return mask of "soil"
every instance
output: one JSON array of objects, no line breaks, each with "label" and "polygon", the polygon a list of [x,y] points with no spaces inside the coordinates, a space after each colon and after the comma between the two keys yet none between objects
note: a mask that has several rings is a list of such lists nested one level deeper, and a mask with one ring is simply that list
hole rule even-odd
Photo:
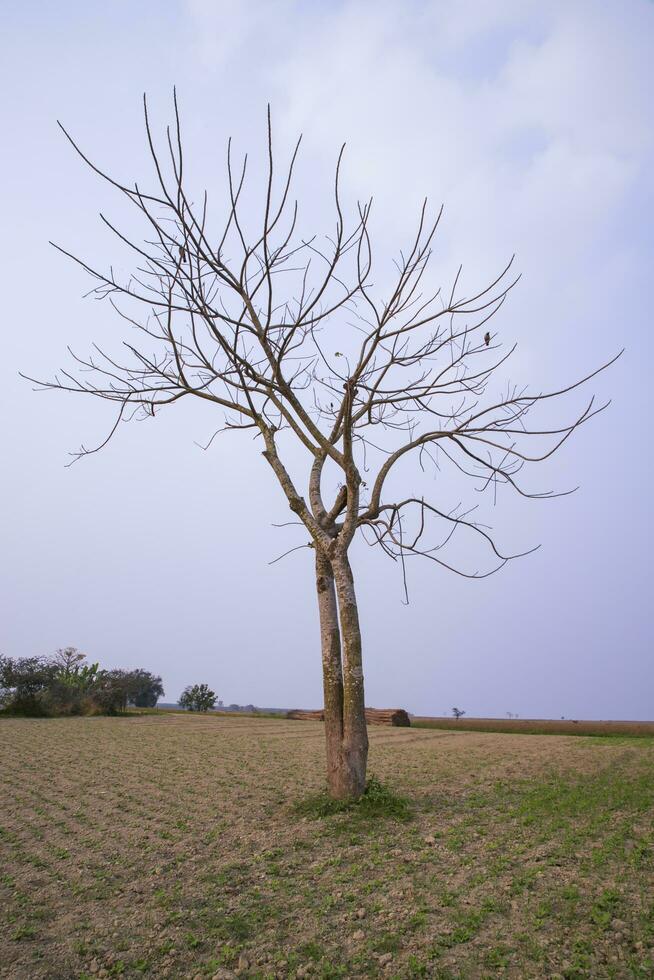
[{"label": "soil", "polygon": [[409,800],[411,819],[362,817],[356,810],[315,819],[300,815],[293,805],[323,788],[324,726],[313,722],[172,714],[125,717],[0,721],[0,978],[170,977],[290,977],[591,978],[654,977],[654,739],[598,738],[370,728],[370,770],[384,786]]}]

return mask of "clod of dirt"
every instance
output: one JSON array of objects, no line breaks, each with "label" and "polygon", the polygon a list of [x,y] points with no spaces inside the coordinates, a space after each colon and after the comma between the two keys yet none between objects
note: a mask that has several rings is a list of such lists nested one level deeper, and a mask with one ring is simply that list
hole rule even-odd
[{"label": "clod of dirt", "polygon": [[363,908],[358,908],[355,913],[355,917],[360,920],[365,918],[366,914],[366,910]]},{"label": "clod of dirt", "polygon": [[240,954],[238,961],[237,968],[239,972],[244,972],[248,970],[250,966],[250,962],[247,956]]},{"label": "clod of dirt", "polygon": [[352,936],[353,940],[357,941],[361,941],[365,938],[365,934],[362,930],[358,930]]},{"label": "clod of dirt", "polygon": [[390,964],[393,958],[393,953],[387,952],[379,957],[378,963],[382,967]]}]

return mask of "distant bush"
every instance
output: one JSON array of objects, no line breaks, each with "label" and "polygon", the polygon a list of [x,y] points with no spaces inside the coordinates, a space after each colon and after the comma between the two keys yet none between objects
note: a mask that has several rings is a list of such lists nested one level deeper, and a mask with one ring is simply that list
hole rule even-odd
[{"label": "distant bush", "polygon": [[179,705],[189,711],[194,711],[205,712],[214,708],[218,696],[212,691],[211,691],[206,683],[186,687],[179,699]]},{"label": "distant bush", "polygon": [[23,714],[37,716],[44,713],[43,698],[56,679],[57,667],[44,657],[19,658],[17,659],[0,656],[0,707]]},{"label": "distant bush", "polygon": [[14,658],[0,657],[0,708],[6,713],[34,716],[113,714],[125,709],[130,704],[137,706],[154,706],[159,696],[164,693],[160,678],[142,669],[132,670],[102,670],[97,663],[87,664],[86,655],[70,647],[57,651],[53,657]]},{"label": "distant bush", "polygon": [[131,678],[129,694],[129,703],[137,707],[143,708],[156,706],[158,699],[164,695],[164,690],[161,677],[141,669],[138,669],[131,672]]},{"label": "distant bush", "polygon": [[124,710],[130,705],[137,707],[155,707],[159,697],[164,694],[161,677],[152,674],[142,669],[131,670],[115,669],[106,673],[105,680],[105,696],[110,698],[116,702],[120,710]]}]

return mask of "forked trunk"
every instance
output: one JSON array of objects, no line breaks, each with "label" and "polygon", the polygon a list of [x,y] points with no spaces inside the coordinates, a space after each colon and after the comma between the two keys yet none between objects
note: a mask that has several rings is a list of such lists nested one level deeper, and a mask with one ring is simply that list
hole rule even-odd
[{"label": "forked trunk", "polygon": [[321,554],[316,553],[316,575],[321,631],[327,763],[327,782],[330,795],[337,799],[358,798],[365,790],[368,744],[366,725],[360,630],[352,573],[346,555],[331,562]]},{"label": "forked trunk", "polygon": [[341,762],[341,748],[343,729],[343,681],[341,655],[341,644],[333,572],[330,561],[320,553],[316,551],[316,576],[321,636],[327,768],[327,782],[330,795],[340,798]]}]

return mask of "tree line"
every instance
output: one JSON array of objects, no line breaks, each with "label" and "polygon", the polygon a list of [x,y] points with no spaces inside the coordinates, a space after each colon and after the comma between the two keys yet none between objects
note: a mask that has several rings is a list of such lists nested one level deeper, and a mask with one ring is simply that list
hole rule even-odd
[{"label": "tree line", "polygon": [[72,647],[56,650],[54,655],[23,658],[0,657],[0,710],[6,713],[42,717],[61,715],[117,714],[131,706],[144,708],[156,706],[158,698],[165,694],[161,678],[142,668],[128,670],[119,668],[110,670],[100,668],[99,663],[89,663],[85,654]]}]

